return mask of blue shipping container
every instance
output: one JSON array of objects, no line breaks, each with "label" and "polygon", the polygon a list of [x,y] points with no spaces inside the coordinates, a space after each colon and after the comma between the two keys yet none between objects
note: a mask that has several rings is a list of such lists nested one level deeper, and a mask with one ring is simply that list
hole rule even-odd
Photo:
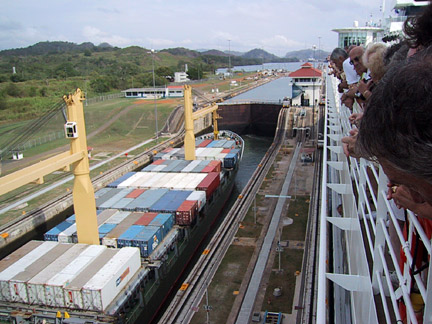
[{"label": "blue shipping container", "polygon": [[140,248],[142,258],[143,257],[148,257],[160,243],[162,240],[162,231],[160,227],[152,226],[145,226],[143,230],[138,234],[137,234],[133,240],[133,246]]},{"label": "blue shipping container", "polygon": [[44,234],[44,240],[47,241],[58,241],[58,235],[62,232],[74,224],[72,223],[67,221],[63,221],[63,222],[54,227],[50,230]]},{"label": "blue shipping container", "polygon": [[133,246],[133,240],[135,237],[137,235],[143,230],[144,226],[140,225],[133,225],[130,227],[124,232],[120,236],[117,240],[117,244],[118,248],[124,247],[127,246]]},{"label": "blue shipping container", "polygon": [[170,190],[163,196],[154,204],[149,208],[149,211],[174,213],[184,201],[189,196],[192,191]]},{"label": "blue shipping container", "polygon": [[165,213],[160,213],[148,224],[151,226],[157,226],[161,227],[162,233],[162,238],[166,238],[165,237],[172,228],[174,224],[174,218],[173,214]]},{"label": "blue shipping container", "polygon": [[115,180],[106,186],[112,188],[116,188],[120,183],[126,180],[135,174],[137,172],[129,172],[127,173]]},{"label": "blue shipping container", "polygon": [[105,223],[98,227],[99,234],[106,234],[110,232],[112,230],[117,226],[117,224]]},{"label": "blue shipping container", "polygon": [[149,210],[150,207],[169,191],[169,189],[165,189],[161,188],[159,189],[154,189],[146,190],[145,192],[135,199],[124,208],[126,210],[134,210],[141,211],[145,212]]}]

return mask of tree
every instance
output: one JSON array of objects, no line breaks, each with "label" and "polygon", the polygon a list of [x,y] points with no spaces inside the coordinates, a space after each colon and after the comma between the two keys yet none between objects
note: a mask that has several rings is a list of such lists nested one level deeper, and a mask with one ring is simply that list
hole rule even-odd
[{"label": "tree", "polygon": [[90,87],[97,93],[101,93],[108,92],[110,89],[109,80],[104,76],[100,76],[90,81]]}]

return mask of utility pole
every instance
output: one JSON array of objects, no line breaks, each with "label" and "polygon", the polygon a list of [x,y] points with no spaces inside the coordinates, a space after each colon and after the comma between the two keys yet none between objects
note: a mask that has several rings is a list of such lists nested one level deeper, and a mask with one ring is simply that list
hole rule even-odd
[{"label": "utility pole", "polygon": [[157,107],[156,96],[155,79],[154,60],[154,56],[155,50],[153,49],[151,49],[152,61],[152,67],[153,85],[154,102],[155,118],[155,128],[156,140],[156,144],[158,141],[158,124]]},{"label": "utility pole", "polygon": [[229,48],[228,55],[229,53],[229,65],[228,69],[229,75],[229,89],[231,93],[231,60],[230,45],[230,41],[232,40],[228,40]]}]

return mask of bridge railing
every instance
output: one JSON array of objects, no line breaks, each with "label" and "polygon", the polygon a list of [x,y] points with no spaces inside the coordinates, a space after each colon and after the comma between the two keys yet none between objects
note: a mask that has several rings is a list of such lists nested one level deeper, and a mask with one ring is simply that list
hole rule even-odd
[{"label": "bridge railing", "polygon": [[[380,165],[363,159],[348,158],[342,153],[341,138],[347,135],[351,127],[348,118],[351,113],[345,106],[340,105],[335,79],[327,77],[327,94],[323,156],[323,169],[321,207],[317,310],[317,323],[326,323],[329,315],[334,314],[334,323],[423,323],[432,323],[432,288],[432,279],[430,261],[431,252],[430,233],[431,224],[408,211],[406,214],[387,199],[388,181]],[[426,270],[414,273],[422,267]]]}]

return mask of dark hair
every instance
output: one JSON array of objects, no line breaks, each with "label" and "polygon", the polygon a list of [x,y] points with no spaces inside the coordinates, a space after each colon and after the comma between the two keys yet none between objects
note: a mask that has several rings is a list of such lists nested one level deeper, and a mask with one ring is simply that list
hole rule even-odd
[{"label": "dark hair", "polygon": [[432,182],[432,48],[427,48],[405,61],[391,67],[374,89],[370,98],[361,122],[356,146],[356,150],[365,158],[383,158],[390,162],[394,167]]},{"label": "dark hair", "polygon": [[393,62],[398,62],[403,61],[406,59],[409,48],[406,41],[402,41],[398,43],[396,43],[387,48],[387,50],[384,56],[384,63],[387,67],[388,66]]},{"label": "dark hair", "polygon": [[414,17],[411,17],[406,20],[403,27],[406,37],[408,43],[411,48],[416,48],[420,46],[427,47],[432,44],[432,2],[429,5],[425,7],[421,14]]},{"label": "dark hair", "polygon": [[338,57],[343,57],[345,60],[348,56],[348,55],[346,51],[344,49],[340,48],[335,48],[332,52],[330,56],[330,58],[333,62],[334,61],[340,58]]}]

